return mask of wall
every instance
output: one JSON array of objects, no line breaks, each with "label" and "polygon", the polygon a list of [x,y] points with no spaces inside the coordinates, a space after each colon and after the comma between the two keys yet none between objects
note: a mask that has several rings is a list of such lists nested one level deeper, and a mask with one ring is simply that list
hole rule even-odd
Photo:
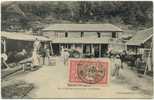
[{"label": "wall", "polygon": [[[60,38],[64,38],[65,36],[65,32],[46,32],[45,31],[44,36],[53,37]],[[96,38],[98,38],[98,36],[97,32],[84,32],[83,35],[83,37]],[[66,32],[68,33],[68,37],[76,38],[80,38],[81,36],[81,32]],[[99,32],[101,37],[111,37],[112,39],[112,32]],[[118,34],[117,36],[119,36]]]}]

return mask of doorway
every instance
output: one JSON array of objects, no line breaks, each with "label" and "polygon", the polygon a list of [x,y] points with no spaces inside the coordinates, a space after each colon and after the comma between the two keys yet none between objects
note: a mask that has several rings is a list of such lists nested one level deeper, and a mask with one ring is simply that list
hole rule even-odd
[{"label": "doorway", "polygon": [[60,55],[60,49],[59,44],[52,44],[53,52],[53,54],[57,56]]},{"label": "doorway", "polygon": [[83,52],[84,54],[91,53],[91,45],[89,44],[84,44],[83,47]]},{"label": "doorway", "polygon": [[108,44],[101,44],[101,57],[103,57],[107,56],[108,46]]}]

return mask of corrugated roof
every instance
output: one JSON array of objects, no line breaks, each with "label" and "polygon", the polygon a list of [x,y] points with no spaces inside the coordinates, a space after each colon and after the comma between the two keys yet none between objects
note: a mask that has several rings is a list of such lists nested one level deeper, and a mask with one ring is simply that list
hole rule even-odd
[{"label": "corrugated roof", "polygon": [[50,25],[42,30],[45,31],[96,31],[101,32],[108,31],[115,32],[119,32],[123,31],[119,28],[111,24],[53,24],[51,25]]},{"label": "corrugated roof", "polygon": [[7,38],[7,39],[20,40],[28,41],[32,41],[36,40],[36,38],[41,41],[48,41],[49,39],[45,37],[41,36],[36,36],[27,34],[27,33],[13,32],[1,32],[1,36]]},{"label": "corrugated roof", "polygon": [[137,32],[127,43],[127,45],[140,45],[146,41],[144,40],[146,40],[151,37],[153,36],[153,27],[143,30]]}]

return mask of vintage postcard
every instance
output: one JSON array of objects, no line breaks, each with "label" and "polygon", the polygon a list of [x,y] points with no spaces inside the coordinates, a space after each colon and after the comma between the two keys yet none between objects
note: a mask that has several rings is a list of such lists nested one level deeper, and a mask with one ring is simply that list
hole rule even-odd
[{"label": "vintage postcard", "polygon": [[75,1],[38,1],[2,1],[1,6],[1,98],[6,99],[46,99],[59,98],[70,99],[68,98],[77,99],[83,98],[94,99],[149,99],[153,98],[153,1]]}]

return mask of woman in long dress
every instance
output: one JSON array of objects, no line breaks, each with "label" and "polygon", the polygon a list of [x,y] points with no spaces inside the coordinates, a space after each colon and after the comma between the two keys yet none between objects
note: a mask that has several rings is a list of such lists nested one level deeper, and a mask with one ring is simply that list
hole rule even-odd
[{"label": "woman in long dress", "polygon": [[36,67],[40,65],[39,60],[40,57],[39,56],[38,52],[40,48],[40,42],[36,37],[36,41],[35,39],[33,46],[34,46],[34,49],[32,53],[32,70],[35,66]]},{"label": "woman in long dress", "polygon": [[37,50],[35,48],[32,54],[32,71],[34,67],[38,67],[39,65],[39,55],[37,54]]},{"label": "woman in long dress", "polygon": [[37,49],[35,50],[39,51],[41,45],[39,40],[36,38],[36,40],[35,40],[33,45],[34,49]]}]

